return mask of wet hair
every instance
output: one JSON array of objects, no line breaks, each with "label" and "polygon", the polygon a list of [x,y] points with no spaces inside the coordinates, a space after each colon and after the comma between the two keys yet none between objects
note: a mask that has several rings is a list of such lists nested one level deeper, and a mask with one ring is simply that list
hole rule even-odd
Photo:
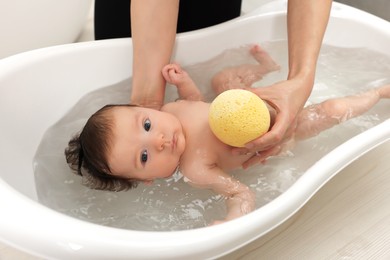
[{"label": "wet hair", "polygon": [[68,146],[65,150],[65,154],[66,160],[70,168],[77,174],[83,177],[83,185],[93,189],[115,191],[120,191],[134,188],[138,185],[138,181],[134,179],[127,179],[113,175],[108,164],[107,154],[109,153],[112,142],[112,136],[113,118],[110,111],[116,107],[135,106],[133,105],[106,105],[93,114],[87,121],[81,132],[72,137],[68,144]]}]

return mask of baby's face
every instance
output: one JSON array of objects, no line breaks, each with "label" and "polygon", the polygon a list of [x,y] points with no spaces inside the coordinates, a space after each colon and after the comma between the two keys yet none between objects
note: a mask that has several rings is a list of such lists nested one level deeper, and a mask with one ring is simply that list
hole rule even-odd
[{"label": "baby's face", "polygon": [[113,116],[112,138],[112,142],[108,156],[108,161],[112,174],[121,177],[149,181],[159,178],[165,178],[171,176],[177,167],[181,156],[185,148],[185,138],[181,123],[176,117],[168,113],[146,108],[138,107],[116,107],[110,112]]}]

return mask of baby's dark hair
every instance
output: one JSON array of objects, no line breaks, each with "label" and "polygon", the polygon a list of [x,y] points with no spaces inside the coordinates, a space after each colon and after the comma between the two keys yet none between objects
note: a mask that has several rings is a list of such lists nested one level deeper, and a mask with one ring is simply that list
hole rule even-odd
[{"label": "baby's dark hair", "polygon": [[138,185],[138,180],[126,179],[113,175],[108,164],[107,155],[110,150],[112,133],[113,121],[110,111],[114,108],[120,106],[134,106],[132,105],[106,105],[91,116],[80,133],[71,138],[65,151],[66,160],[70,168],[77,174],[83,177],[83,183],[84,185],[93,189],[103,190],[118,191],[126,190],[134,188]]}]

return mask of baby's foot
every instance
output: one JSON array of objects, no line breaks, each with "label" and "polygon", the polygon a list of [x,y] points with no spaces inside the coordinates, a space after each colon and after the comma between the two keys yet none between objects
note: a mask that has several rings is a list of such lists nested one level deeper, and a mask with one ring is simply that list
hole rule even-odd
[{"label": "baby's foot", "polygon": [[263,67],[268,70],[268,72],[276,71],[280,69],[280,66],[271,58],[269,54],[258,45],[254,45],[251,49],[250,52],[253,56],[262,66]]},{"label": "baby's foot", "polygon": [[377,91],[380,97],[383,98],[390,98],[390,84],[388,85],[387,85],[377,88]]}]

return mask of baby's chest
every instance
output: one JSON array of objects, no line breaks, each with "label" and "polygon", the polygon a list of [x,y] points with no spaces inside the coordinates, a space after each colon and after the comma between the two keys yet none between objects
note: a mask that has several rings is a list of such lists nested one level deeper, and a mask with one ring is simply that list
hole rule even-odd
[{"label": "baby's chest", "polygon": [[241,167],[242,163],[251,157],[247,155],[233,155],[231,147],[222,143],[211,133],[201,136],[195,140],[191,140],[191,143],[188,148],[187,155],[192,162],[197,161],[199,168],[204,165],[209,166],[216,166],[220,168],[225,171],[229,171]]}]

